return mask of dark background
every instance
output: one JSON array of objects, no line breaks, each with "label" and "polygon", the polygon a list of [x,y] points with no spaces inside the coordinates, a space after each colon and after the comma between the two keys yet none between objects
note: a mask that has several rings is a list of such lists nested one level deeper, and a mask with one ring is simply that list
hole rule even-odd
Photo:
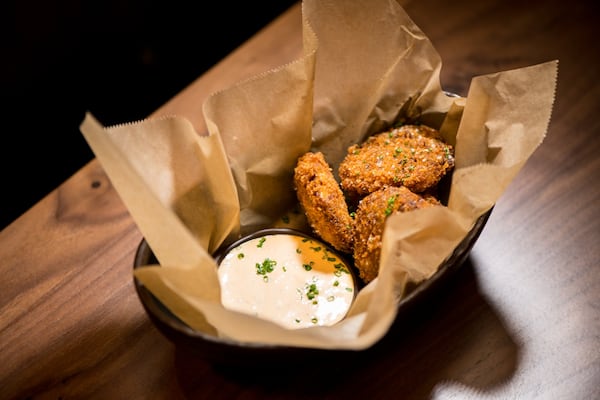
[{"label": "dark background", "polygon": [[78,129],[86,111],[91,111],[104,126],[143,119],[296,2],[290,0],[247,2],[210,2],[119,0],[96,1],[74,0],[48,0],[22,1],[14,0],[3,6],[0,18],[1,39],[0,60],[0,87],[2,118],[0,148],[0,230],[5,227],[95,157]]}]

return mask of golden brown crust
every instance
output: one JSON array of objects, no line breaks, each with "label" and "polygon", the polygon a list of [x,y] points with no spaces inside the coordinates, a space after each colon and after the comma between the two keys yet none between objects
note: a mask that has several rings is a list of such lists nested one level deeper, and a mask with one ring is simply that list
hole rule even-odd
[{"label": "golden brown crust", "polygon": [[340,183],[343,190],[352,198],[361,197],[387,186],[404,186],[417,193],[425,192],[438,184],[442,177],[454,167],[454,149],[442,140],[438,130],[422,125],[405,125],[369,137],[364,143],[350,146],[346,156],[339,166]]},{"label": "golden brown crust", "polygon": [[299,201],[305,213],[309,223],[317,235],[341,252],[352,253],[353,227],[353,220],[349,214],[347,205],[342,191],[322,153],[315,153],[309,152],[300,157],[294,170],[294,186]]},{"label": "golden brown crust", "polygon": [[361,200],[356,211],[354,235],[354,262],[361,278],[366,283],[372,281],[378,274],[382,240],[385,222],[388,216],[398,212],[405,212],[417,209],[429,207],[440,204],[437,200],[431,197],[425,198],[404,187],[389,186],[369,194]]},{"label": "golden brown crust", "polygon": [[[294,173],[294,185],[298,199],[314,232],[338,250],[352,254],[361,279],[367,284],[378,275],[381,250],[381,242],[386,219],[389,215],[441,204],[434,194],[442,177],[454,167],[453,148],[443,141],[438,131],[423,125],[406,125],[369,137],[363,144],[350,147],[338,170],[342,183],[337,182],[322,153],[307,153],[299,158]],[[349,214],[346,199],[352,199],[352,208],[356,207],[355,219]]]}]

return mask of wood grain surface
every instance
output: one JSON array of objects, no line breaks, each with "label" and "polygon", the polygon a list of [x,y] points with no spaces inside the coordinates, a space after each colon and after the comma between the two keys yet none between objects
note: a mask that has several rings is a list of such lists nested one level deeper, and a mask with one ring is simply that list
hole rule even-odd
[{"label": "wood grain surface", "polygon": [[[284,370],[238,371],[213,365],[177,349],[151,324],[136,295],[132,280],[133,256],[142,237],[98,162],[94,159],[0,233],[0,399],[89,399],[318,398],[428,399],[600,399],[600,156],[599,80],[600,62],[598,7],[595,2],[470,0],[405,0],[400,3],[431,40],[443,59],[442,80],[443,89],[465,95],[472,77],[559,59],[559,76],[554,110],[547,137],[500,199],[468,260],[447,284],[421,302],[400,327],[385,337],[369,354],[344,365],[320,363],[302,371]],[[211,93],[253,75],[293,60],[301,51],[301,10],[297,4],[159,109],[152,115],[179,114],[189,118],[199,131],[206,130],[200,113],[203,100]]]}]

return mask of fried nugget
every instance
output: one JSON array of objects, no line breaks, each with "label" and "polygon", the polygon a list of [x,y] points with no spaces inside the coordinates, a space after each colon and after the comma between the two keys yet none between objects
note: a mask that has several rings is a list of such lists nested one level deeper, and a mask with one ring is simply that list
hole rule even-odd
[{"label": "fried nugget", "polygon": [[342,191],[322,153],[309,152],[300,157],[294,170],[294,186],[300,204],[304,210],[308,221],[315,233],[338,250],[347,253],[352,253],[353,227],[354,222],[350,214]]},{"label": "fried nugget", "polygon": [[369,137],[364,143],[350,146],[345,157],[340,164],[338,171],[341,187],[350,198],[359,198],[387,186],[404,186],[416,193],[422,193],[434,187],[454,166],[454,148],[443,141],[438,131],[424,125],[405,125]]},{"label": "fried nugget", "polygon": [[383,232],[386,218],[396,212],[404,212],[439,205],[439,201],[431,196],[424,197],[411,191],[405,187],[389,186],[372,193],[363,198],[360,202],[355,215],[354,248],[353,254],[355,265],[359,272],[360,278],[366,283],[372,281],[378,274]]}]

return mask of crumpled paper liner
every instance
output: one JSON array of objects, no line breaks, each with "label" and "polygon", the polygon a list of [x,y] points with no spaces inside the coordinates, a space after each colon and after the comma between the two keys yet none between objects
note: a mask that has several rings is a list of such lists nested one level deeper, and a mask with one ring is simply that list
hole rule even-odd
[{"label": "crumpled paper liner", "polygon": [[[302,3],[303,33],[303,57],[210,96],[202,106],[209,133],[196,132],[186,119],[176,116],[149,119],[105,128],[88,112],[80,128],[161,265],[135,269],[135,276],[168,308],[191,327],[209,334],[241,341],[331,349],[365,349],[379,340],[390,328],[407,285],[415,285],[431,277],[469,231],[478,217],[490,209],[545,137],[551,114],[557,77],[557,61],[473,78],[467,98],[447,97],[440,85],[441,59],[430,42],[395,0],[358,1],[306,0]],[[282,217],[298,206],[292,184],[293,168],[299,156],[310,150],[323,152],[335,171],[349,146],[382,129],[401,117],[414,118],[440,129],[447,141],[456,146],[456,167],[452,178],[447,207],[434,207],[388,217],[384,234],[379,277],[361,289],[347,317],[335,326],[288,330],[274,323],[225,309],[221,304],[217,267],[211,255],[220,245],[257,229],[282,224]],[[287,225],[305,230],[301,216]]]}]

